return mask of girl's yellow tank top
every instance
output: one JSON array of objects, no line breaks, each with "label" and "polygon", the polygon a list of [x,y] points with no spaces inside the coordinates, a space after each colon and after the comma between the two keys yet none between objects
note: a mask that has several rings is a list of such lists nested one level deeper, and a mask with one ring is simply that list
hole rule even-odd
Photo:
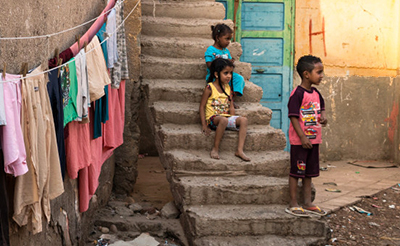
[{"label": "girl's yellow tank top", "polygon": [[[223,93],[219,93],[215,86],[214,87],[213,83],[208,83],[208,87],[209,85],[211,89],[211,94],[207,101],[205,115],[206,113],[206,119],[209,124],[209,118],[214,115],[217,115],[229,117],[230,116],[229,111],[231,102],[228,100],[228,96]],[[230,96],[231,90],[230,86],[226,84],[224,89],[226,93]]]}]

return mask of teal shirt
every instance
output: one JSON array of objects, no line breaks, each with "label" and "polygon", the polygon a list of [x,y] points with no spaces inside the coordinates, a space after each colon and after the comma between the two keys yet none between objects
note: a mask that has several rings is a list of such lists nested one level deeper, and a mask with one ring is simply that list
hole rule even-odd
[{"label": "teal shirt", "polygon": [[[205,62],[211,62],[215,60],[217,58],[232,59],[231,55],[228,49],[227,48],[221,49],[223,50],[218,49],[213,46],[209,46],[206,51],[205,54]],[[207,66],[207,73],[206,80],[207,82],[210,75],[210,70]]]}]

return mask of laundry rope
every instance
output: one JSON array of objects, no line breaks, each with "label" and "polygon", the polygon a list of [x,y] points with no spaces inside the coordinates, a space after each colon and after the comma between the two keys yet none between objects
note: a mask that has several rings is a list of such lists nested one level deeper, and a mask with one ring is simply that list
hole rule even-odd
[{"label": "laundry rope", "polygon": [[[67,62],[66,62],[61,65],[58,66],[44,71],[36,74],[31,74],[24,76],[26,77],[21,77],[17,79],[9,80],[0,80],[0,83],[11,82],[16,82],[20,80],[41,75],[41,74],[45,74],[52,71],[60,68],[67,65],[75,60],[71,60]],[[98,46],[99,46],[105,42],[117,32],[122,26],[130,16],[137,7],[141,1],[142,0],[139,0],[126,17],[117,28],[116,28],[114,32],[108,35]],[[97,46],[96,46],[85,53],[88,54],[95,50],[96,47],[97,49]],[[2,76],[1,73],[0,76]]]},{"label": "laundry rope", "polygon": [[[0,40],[19,40],[34,39],[49,38],[53,36],[59,35],[76,29],[91,23],[92,22],[96,21],[99,18],[107,14],[115,8],[115,5],[114,7],[103,13],[102,13],[97,17],[81,24],[77,26],[71,28],[58,32],[50,34],[41,35],[35,36],[17,37],[0,37]],[[127,0],[123,0],[119,3],[115,3],[118,4],[122,4],[122,3]]]}]

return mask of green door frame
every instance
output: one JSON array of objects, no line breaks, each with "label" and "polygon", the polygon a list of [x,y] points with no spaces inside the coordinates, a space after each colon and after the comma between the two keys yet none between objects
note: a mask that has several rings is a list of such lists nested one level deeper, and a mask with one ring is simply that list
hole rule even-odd
[{"label": "green door frame", "polygon": [[[281,106],[282,111],[281,120],[281,127],[287,137],[288,137],[289,121],[287,114],[286,104],[293,87],[294,49],[294,40],[295,8],[295,0],[223,0],[226,4],[227,8],[226,15],[227,19],[235,20],[234,37],[234,41],[241,43],[241,38],[275,38],[284,40],[283,47],[283,62],[282,67],[285,67],[289,69],[287,78],[289,81],[283,81],[282,87],[283,91]],[[284,20],[284,26],[283,30],[262,30],[260,31],[242,30],[242,11],[243,3],[258,3],[256,2],[271,3],[283,3],[285,7],[284,12],[285,13]],[[289,148],[289,144],[287,144],[287,151]],[[246,47],[242,48],[246,50]]]}]

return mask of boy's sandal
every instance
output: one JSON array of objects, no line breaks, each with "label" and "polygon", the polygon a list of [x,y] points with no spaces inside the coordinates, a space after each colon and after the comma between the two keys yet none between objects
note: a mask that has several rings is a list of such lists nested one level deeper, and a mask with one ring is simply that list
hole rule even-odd
[{"label": "boy's sandal", "polygon": [[312,214],[323,216],[327,214],[327,212],[321,209],[317,206],[313,206],[315,207],[305,208],[304,207],[304,211],[305,211]]},{"label": "boy's sandal", "polygon": [[286,208],[285,211],[286,212],[292,215],[300,217],[309,217],[309,216],[305,211],[303,208],[299,207],[289,207],[291,208]]}]

